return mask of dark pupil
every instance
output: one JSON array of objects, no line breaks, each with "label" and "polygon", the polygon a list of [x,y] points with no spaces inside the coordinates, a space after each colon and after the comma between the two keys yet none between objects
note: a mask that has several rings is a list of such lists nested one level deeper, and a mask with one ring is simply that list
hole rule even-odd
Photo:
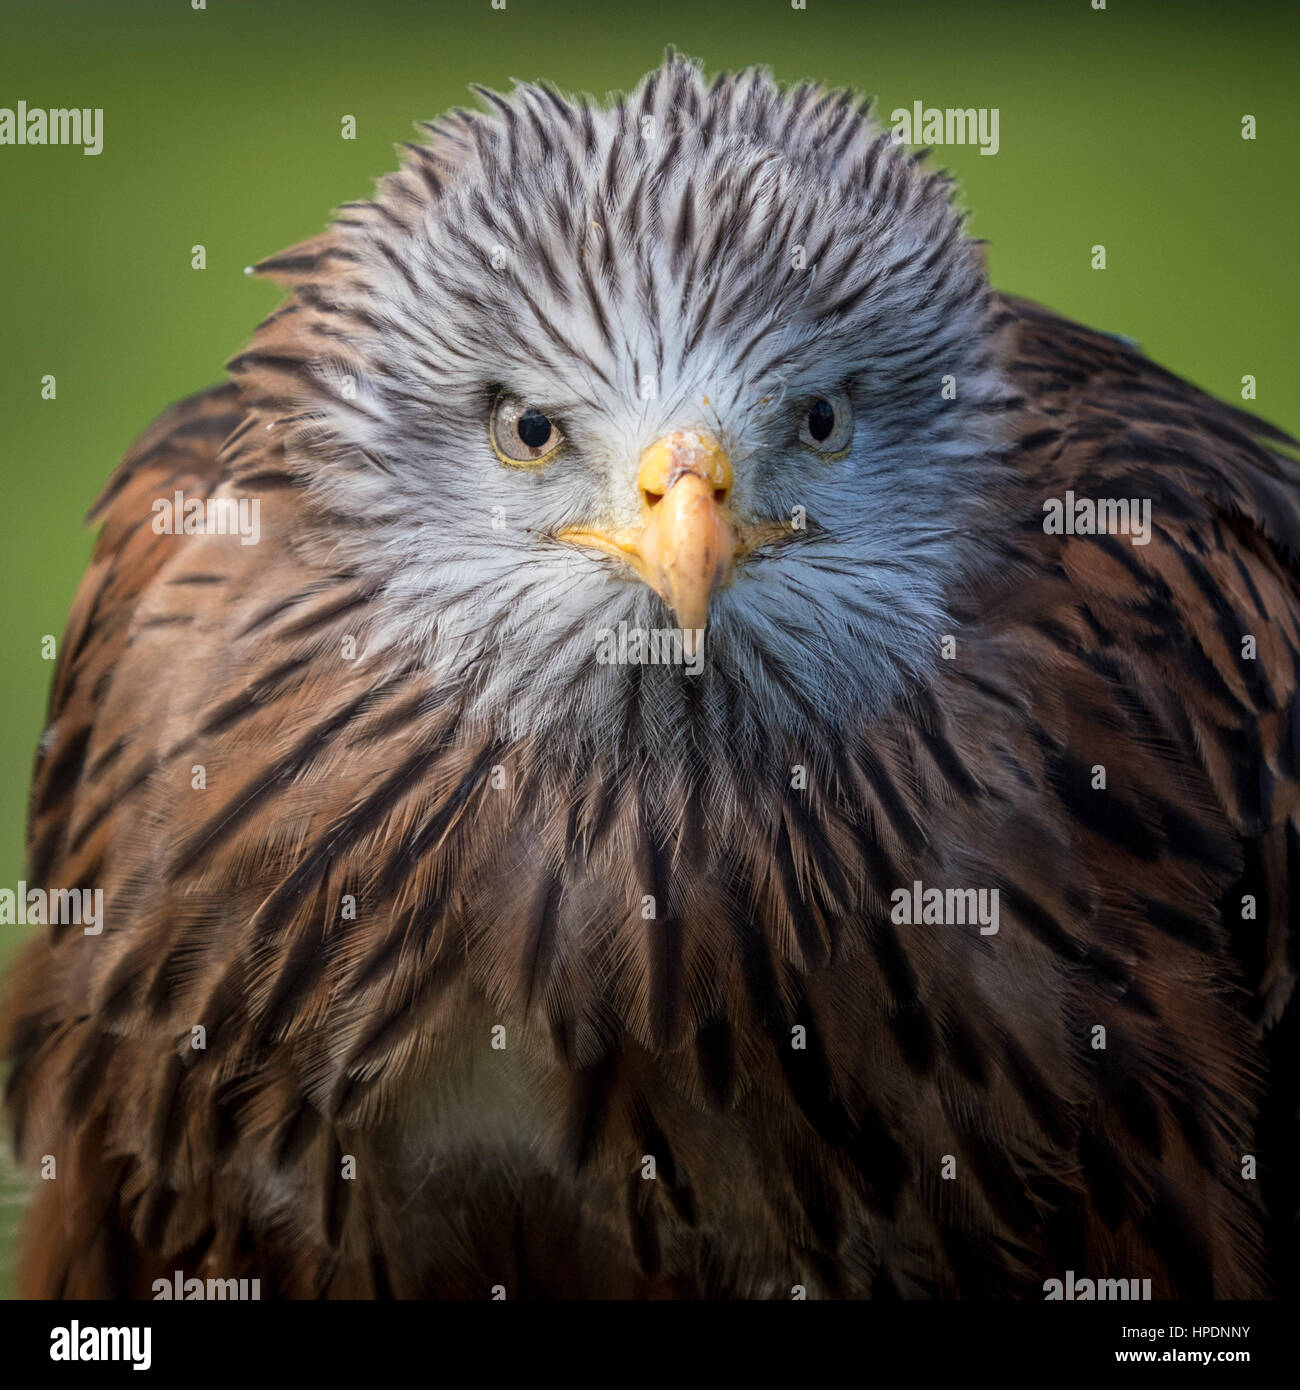
[{"label": "dark pupil", "polygon": [[528,448],[539,448],[545,445],[551,434],[552,428],[550,421],[544,414],[535,409],[529,409],[518,417],[517,430],[520,439]]},{"label": "dark pupil", "polygon": [[835,415],[833,406],[826,399],[818,399],[809,411],[808,426],[812,438],[820,443],[831,435],[834,425]]}]

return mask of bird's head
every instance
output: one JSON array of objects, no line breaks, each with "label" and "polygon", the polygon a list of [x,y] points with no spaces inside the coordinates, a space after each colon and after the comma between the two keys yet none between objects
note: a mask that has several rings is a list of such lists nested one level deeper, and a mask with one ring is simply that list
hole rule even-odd
[{"label": "bird's head", "polygon": [[299,360],[262,399],[278,402],[281,444],[317,507],[316,552],[376,583],[370,644],[417,650],[443,680],[463,683],[471,708],[515,732],[555,728],[597,743],[691,728],[757,747],[765,729],[827,733],[880,712],[937,661],[952,596],[981,563],[987,475],[996,464],[1007,391],[993,356],[988,279],[942,175],[925,171],[849,96],[806,85],[784,90],[759,70],[705,84],[696,66],[672,56],[630,96],[603,107],[528,85],[437,122],[371,202],[349,205],[327,237],[263,264],[296,284],[296,314],[271,324],[252,374],[289,339]]}]

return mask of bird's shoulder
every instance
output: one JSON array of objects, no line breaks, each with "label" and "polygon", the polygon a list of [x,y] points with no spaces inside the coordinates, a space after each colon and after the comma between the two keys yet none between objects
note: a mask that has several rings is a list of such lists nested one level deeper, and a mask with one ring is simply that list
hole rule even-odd
[{"label": "bird's shoulder", "polygon": [[993,323],[1003,339],[1005,367],[1023,406],[1012,459],[1018,470],[1046,488],[1060,486],[1113,488],[1111,495],[1150,498],[1155,518],[1169,535],[1190,524],[1227,515],[1239,517],[1277,548],[1294,571],[1300,548],[1300,443],[1263,419],[1220,400],[1148,359],[1132,340],[1083,326],[1026,300],[1000,295]]},{"label": "bird's shoulder", "polygon": [[[1201,865],[1207,895],[1231,890],[1221,921],[1257,995],[1257,1017],[1266,1024],[1279,1018],[1293,992],[1295,931],[1289,907],[1300,878],[1300,472],[1289,435],[1157,367],[1126,341],[1082,326],[1022,300],[1003,298],[1001,324],[1007,343],[1006,366],[1021,399],[1007,456],[1008,573],[986,584],[982,600],[1002,623],[1001,653],[1024,677],[1027,699],[1044,741],[1061,749],[1078,776],[1067,775],[1058,757],[1054,791],[1077,822],[1109,823],[1111,836],[1133,843],[1124,826],[1151,828],[1151,874],[1161,873],[1163,855]],[[1219,904],[1207,897],[1207,919],[1219,918]]]},{"label": "bird's shoulder", "polygon": [[37,882],[54,872],[66,835],[71,805],[84,783],[100,710],[129,645],[140,606],[181,546],[183,535],[154,526],[155,501],[173,505],[176,496],[203,501],[220,485],[224,471],[221,446],[240,427],[245,413],[236,388],[228,382],[194,394],[172,405],[140,435],[113,472],[87,517],[100,528],[90,563],[76,593],[58,651],[45,728],[35,760],[28,823],[29,868]]}]

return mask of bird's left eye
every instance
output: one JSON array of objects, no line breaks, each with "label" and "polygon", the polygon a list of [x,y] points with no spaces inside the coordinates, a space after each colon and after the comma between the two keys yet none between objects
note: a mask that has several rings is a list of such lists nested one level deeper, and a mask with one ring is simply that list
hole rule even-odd
[{"label": "bird's left eye", "polygon": [[818,453],[831,454],[841,452],[848,444],[853,434],[853,417],[850,403],[844,392],[832,392],[822,396],[811,397],[801,405],[799,436],[801,442]]},{"label": "bird's left eye", "polygon": [[541,410],[516,397],[501,396],[494,407],[489,427],[489,437],[494,450],[503,462],[514,465],[539,463],[554,454],[564,438],[557,424]]}]

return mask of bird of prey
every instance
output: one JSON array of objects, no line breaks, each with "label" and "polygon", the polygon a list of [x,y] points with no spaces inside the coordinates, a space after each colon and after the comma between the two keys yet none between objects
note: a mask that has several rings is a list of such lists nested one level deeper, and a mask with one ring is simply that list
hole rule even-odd
[{"label": "bird of prey", "polygon": [[[1300,475],[1287,436],[1158,368],[1131,346],[995,290],[946,177],[903,148],[855,96],[748,70],[713,80],[674,53],[629,95],[602,104],[529,84],[433,123],[371,200],[346,205],[325,233],[256,267],[292,288],[218,386],[172,407],[126,455],[92,514],[103,527],[64,637],[31,798],[29,884],[103,891],[102,930],[46,925],[9,982],[8,1106],[21,1156],[41,1171],[25,1236],[21,1289],[32,1296],[150,1296],[156,1280],[258,1277],[263,1297],[1045,1298],[1058,1281],[1142,1280],[1154,1297],[1267,1296],[1292,1279],[1297,1196],[1295,934],[1300,748]],[[257,502],[256,527],[222,523]]]}]

